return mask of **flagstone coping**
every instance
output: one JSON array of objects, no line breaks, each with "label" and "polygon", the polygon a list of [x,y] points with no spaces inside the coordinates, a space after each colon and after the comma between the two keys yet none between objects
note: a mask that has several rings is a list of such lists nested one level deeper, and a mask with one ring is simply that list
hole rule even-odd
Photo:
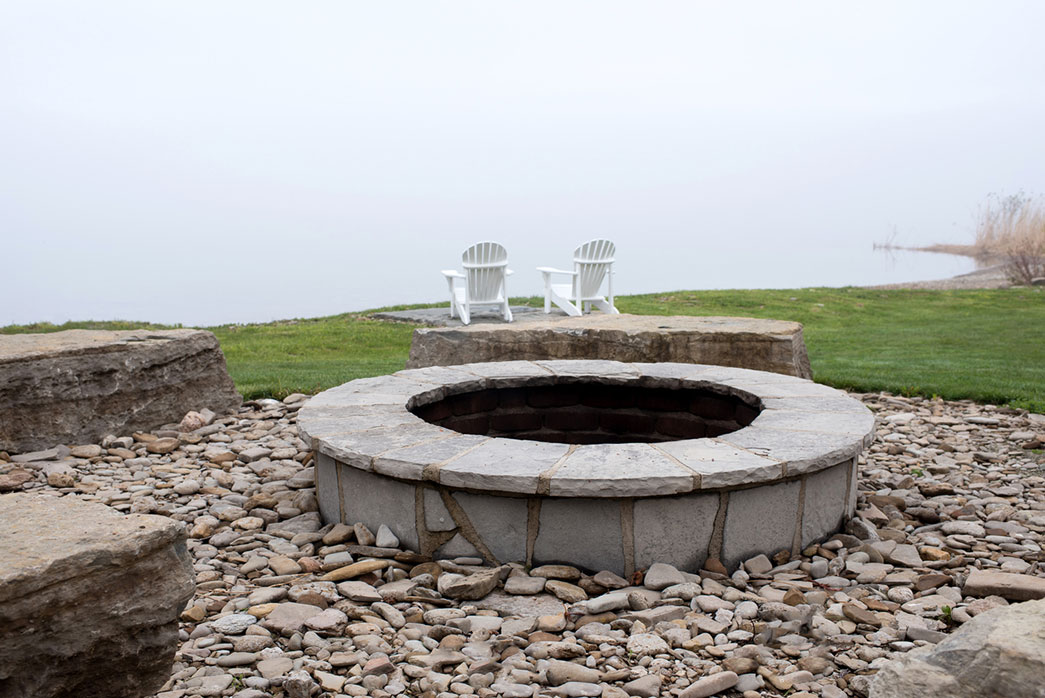
[{"label": "flagstone coping", "polygon": [[[750,487],[814,473],[855,458],[873,440],[875,416],[860,402],[835,389],[804,379],[774,373],[706,365],[671,363],[646,364],[596,360],[552,360],[495,362],[404,370],[391,375],[356,380],[318,394],[299,412],[298,430],[313,449],[351,467],[405,481],[426,482],[456,489],[506,494],[598,498],[645,497]],[[481,390],[573,382],[590,382],[641,387],[710,389],[737,397],[758,410],[758,415],[746,427],[712,438],[685,439],[658,443],[569,444],[464,434],[426,422],[410,410],[453,395]]]}]

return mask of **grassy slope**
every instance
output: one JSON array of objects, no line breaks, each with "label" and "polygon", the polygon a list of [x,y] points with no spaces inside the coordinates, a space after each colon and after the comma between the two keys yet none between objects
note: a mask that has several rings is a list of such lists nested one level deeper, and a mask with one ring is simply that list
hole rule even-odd
[{"label": "grassy slope", "polygon": [[353,315],[258,325],[209,327],[217,336],[225,353],[230,372],[240,391],[246,396],[274,395],[281,397],[293,392],[313,393],[357,378],[386,374],[403,369],[408,355],[414,325],[370,320]]},{"label": "grassy slope", "polygon": [[[621,311],[640,314],[733,315],[802,321],[815,379],[830,385],[864,391],[875,390],[1001,403],[1045,411],[1045,293],[1040,289],[953,291],[838,289],[683,291],[618,298]],[[219,337],[235,383],[246,397],[312,392],[358,377],[383,374],[400,369],[406,361],[413,326],[368,320],[358,313],[323,318],[209,328]],[[93,327],[118,329],[147,326],[143,323],[71,323],[61,326],[41,325],[0,328],[5,333]]]},{"label": "grassy slope", "polygon": [[1039,289],[980,290],[976,291],[877,290],[848,288],[751,291],[676,292],[627,297],[618,304],[622,311],[643,314],[734,315],[794,320],[805,324],[805,338],[816,380],[833,386],[863,391],[882,390],[893,392],[1013,404],[1041,411],[1045,408],[1045,294]]}]

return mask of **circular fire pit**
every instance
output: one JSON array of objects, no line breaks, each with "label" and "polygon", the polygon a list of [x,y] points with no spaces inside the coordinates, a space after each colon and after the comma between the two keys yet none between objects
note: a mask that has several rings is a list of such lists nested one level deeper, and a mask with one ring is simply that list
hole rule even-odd
[{"label": "circular fire pit", "polygon": [[317,453],[315,481],[324,520],[389,526],[405,546],[439,557],[477,555],[491,562],[567,562],[593,570],[608,569],[622,575],[661,561],[692,571],[711,557],[731,567],[755,554],[797,550],[836,531],[855,506],[856,458],[873,437],[874,417],[862,404],[839,391],[798,378],[759,371],[690,364],[555,360],[483,363],[407,370],[389,376],[353,381],[315,396],[299,413],[299,429]]}]

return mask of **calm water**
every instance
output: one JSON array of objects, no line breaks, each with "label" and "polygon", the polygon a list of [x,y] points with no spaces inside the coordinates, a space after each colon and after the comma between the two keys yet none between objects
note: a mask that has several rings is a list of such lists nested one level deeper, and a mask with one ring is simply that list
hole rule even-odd
[{"label": "calm water", "polygon": [[[417,244],[364,259],[347,243],[314,258],[295,252],[292,266],[261,254],[239,259],[236,266],[256,271],[230,274],[228,260],[206,256],[196,262],[186,261],[183,269],[149,270],[150,262],[119,273],[92,273],[83,280],[82,294],[48,298],[45,292],[6,308],[2,324],[48,320],[56,323],[71,319],[132,319],[191,325],[256,322],[297,317],[312,317],[402,303],[439,302],[446,298],[445,283],[439,269],[455,267],[459,257],[450,246]],[[832,247],[796,252],[784,244],[764,244],[752,249],[723,238],[666,254],[652,239],[617,235],[616,294],[695,289],[736,288],[789,288],[815,286],[870,285],[948,277],[974,270],[975,262],[967,257],[931,253],[872,251],[870,244]],[[510,264],[516,273],[508,279],[510,295],[539,295],[543,286],[536,265],[569,266],[571,248],[549,243],[545,246],[509,244]]]}]

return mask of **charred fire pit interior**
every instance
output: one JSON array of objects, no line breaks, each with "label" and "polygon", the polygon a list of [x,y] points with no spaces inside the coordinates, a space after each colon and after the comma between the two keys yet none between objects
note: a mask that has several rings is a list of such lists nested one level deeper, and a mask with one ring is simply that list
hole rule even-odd
[{"label": "charred fire pit interior", "polygon": [[733,432],[750,424],[762,409],[758,399],[705,388],[673,388],[606,384],[594,382],[559,382],[547,385],[530,385],[515,387],[497,387],[451,395],[427,404],[415,404],[411,411],[425,421],[460,433],[570,444],[625,443],[652,443],[719,436]]}]

